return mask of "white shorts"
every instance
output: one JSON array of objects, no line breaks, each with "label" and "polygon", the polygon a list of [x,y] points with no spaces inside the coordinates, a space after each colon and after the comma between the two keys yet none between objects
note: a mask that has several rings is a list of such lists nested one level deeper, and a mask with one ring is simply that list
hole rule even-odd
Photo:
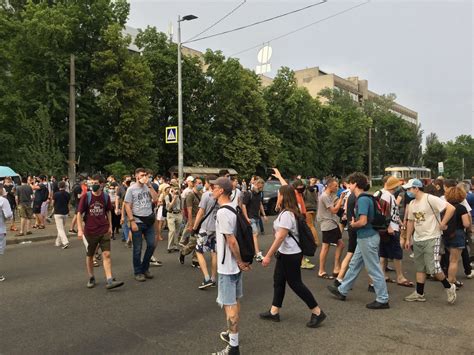
[{"label": "white shorts", "polygon": [[161,221],[166,221],[166,217],[163,217],[162,212],[163,214],[163,207],[164,206],[160,205],[157,210],[156,216],[156,220]]}]

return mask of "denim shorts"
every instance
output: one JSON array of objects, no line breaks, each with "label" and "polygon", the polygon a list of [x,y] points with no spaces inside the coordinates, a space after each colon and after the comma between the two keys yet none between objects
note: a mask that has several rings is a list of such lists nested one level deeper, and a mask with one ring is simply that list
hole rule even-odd
[{"label": "denim shorts", "polygon": [[0,255],[3,255],[6,247],[6,234],[0,233]]},{"label": "denim shorts", "polygon": [[202,232],[197,235],[196,246],[196,251],[202,254],[206,252],[216,252],[216,236],[215,232]]},{"label": "denim shorts", "polygon": [[456,230],[455,235],[453,238],[443,238],[444,246],[447,248],[451,248],[464,249],[466,246],[466,236],[464,231],[462,230]]},{"label": "denim shorts", "polygon": [[218,273],[218,295],[216,301],[221,307],[225,306],[229,306],[237,304],[237,300],[243,296],[242,275],[242,271],[237,274],[233,274],[229,275],[223,274]]},{"label": "denim shorts", "polygon": [[257,219],[252,219],[254,218],[250,219],[251,222],[252,232],[255,236],[255,234],[260,234],[260,227],[259,220]]}]

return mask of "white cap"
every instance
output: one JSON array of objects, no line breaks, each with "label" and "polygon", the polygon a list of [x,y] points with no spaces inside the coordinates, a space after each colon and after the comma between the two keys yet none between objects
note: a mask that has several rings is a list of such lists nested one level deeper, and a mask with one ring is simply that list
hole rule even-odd
[{"label": "white cap", "polygon": [[195,178],[194,177],[190,175],[190,177],[189,175],[186,179],[187,182],[194,182]]}]

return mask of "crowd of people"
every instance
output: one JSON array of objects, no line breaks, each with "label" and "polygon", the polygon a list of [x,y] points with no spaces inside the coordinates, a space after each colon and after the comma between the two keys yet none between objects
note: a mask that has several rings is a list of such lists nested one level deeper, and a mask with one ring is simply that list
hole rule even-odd
[{"label": "crowd of people", "polygon": [[[219,354],[239,354],[239,315],[241,311],[240,299],[243,295],[242,273],[251,270],[252,260],[267,268],[275,258],[273,299],[268,310],[259,315],[262,320],[279,322],[287,283],[311,311],[307,327],[316,328],[327,318],[313,294],[302,281],[301,270],[315,268],[303,253],[299,221],[306,223],[316,245],[321,246],[317,277],[334,282],[326,288],[339,300],[345,301],[364,267],[369,278],[368,291],[375,294],[375,300],[365,306],[370,309],[390,309],[387,282],[414,289],[404,300],[408,302],[426,302],[424,287],[427,278],[438,280],[446,291],[448,303],[454,304],[457,296],[456,291],[464,285],[458,278],[458,265],[461,260],[466,279],[474,277],[469,252],[474,212],[474,177],[471,184],[438,178],[427,185],[415,178],[405,183],[393,176],[384,177],[382,189],[372,194],[367,176],[361,173],[353,173],[345,179],[327,178],[322,181],[316,178],[286,180],[275,167],[270,178],[280,181],[275,211],[265,211],[262,192],[267,180],[254,176],[248,184],[223,170],[216,176],[190,176],[180,185],[178,179],[155,176],[147,169],[137,168],[133,176],[123,176],[119,183],[112,175],[106,179],[99,174],[86,178],[80,177],[73,187],[65,176],[61,181],[43,176],[21,178],[21,184],[15,185],[11,178],[6,178],[0,186],[0,255],[5,252],[7,223],[11,219],[10,230],[18,231],[17,236],[31,235],[33,229],[44,229],[46,221],[54,217],[57,229],[56,246],[67,250],[69,243],[68,235],[75,234],[83,241],[86,251],[87,288],[94,288],[97,284],[94,272],[101,258],[106,280],[105,287],[110,290],[123,286],[124,282],[117,280],[112,273],[111,240],[119,238],[125,246],[132,249],[132,269],[136,282],[144,282],[154,278],[149,265],[161,266],[162,262],[154,257],[157,242],[163,240],[167,229],[167,253],[179,253],[178,260],[183,265],[187,255],[192,255],[191,265],[202,272],[202,281],[196,286],[201,290],[217,287],[217,302],[225,311],[227,328],[219,337],[228,344]],[[265,253],[259,242],[268,212],[277,212],[273,225],[274,241]],[[416,271],[414,282],[404,277],[402,260],[404,249],[411,253]],[[246,237],[251,241],[253,260],[246,259],[247,250],[243,243]],[[389,259],[393,262],[397,278],[392,280],[387,272]],[[344,256],[343,231],[348,233],[347,251]],[[335,247],[334,260],[327,262],[330,247]],[[70,214],[74,216],[68,229],[65,222]],[[16,214],[20,216],[19,231],[17,225]],[[210,255],[210,266],[205,255]],[[321,238],[316,227],[322,231]]]}]

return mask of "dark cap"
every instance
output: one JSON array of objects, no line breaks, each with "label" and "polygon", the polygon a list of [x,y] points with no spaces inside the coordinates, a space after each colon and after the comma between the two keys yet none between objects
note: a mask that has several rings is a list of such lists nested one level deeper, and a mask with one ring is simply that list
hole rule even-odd
[{"label": "dark cap", "polygon": [[214,185],[217,185],[223,189],[225,193],[229,194],[232,193],[233,189],[233,185],[229,178],[223,177],[219,177],[218,179],[214,180],[210,180],[209,182]]}]

